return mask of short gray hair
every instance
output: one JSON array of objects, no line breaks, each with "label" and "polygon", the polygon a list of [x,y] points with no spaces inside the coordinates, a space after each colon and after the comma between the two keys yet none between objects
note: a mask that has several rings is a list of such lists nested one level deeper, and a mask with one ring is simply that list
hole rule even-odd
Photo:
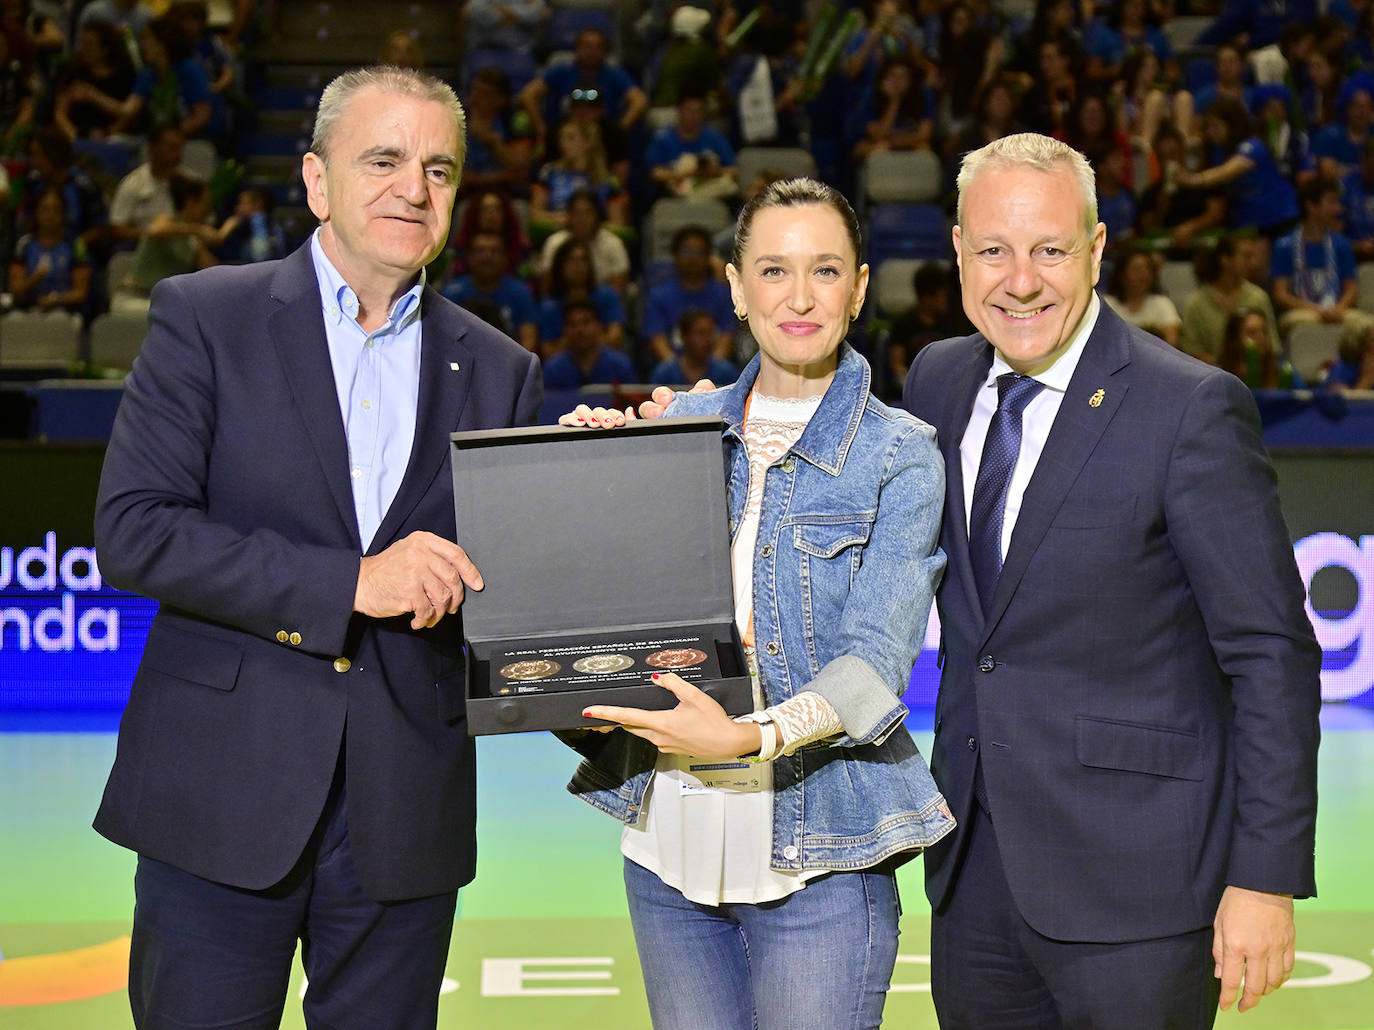
[{"label": "short gray hair", "polygon": [[1001,137],[964,156],[956,182],[958,193],[956,220],[961,227],[964,220],[964,197],[971,183],[978,173],[989,167],[1004,169],[1026,165],[1049,173],[1061,166],[1067,167],[1078,181],[1085,200],[1087,230],[1090,235],[1098,223],[1095,177],[1093,169],[1083,154],[1063,142],[1038,133],[1024,132]]},{"label": "short gray hair", "polygon": [[349,102],[360,91],[370,88],[419,100],[436,102],[448,108],[455,120],[458,132],[458,153],[454,155],[460,172],[464,161],[466,146],[466,121],[464,109],[453,89],[445,82],[422,71],[387,65],[378,65],[347,71],[330,82],[321,93],[310,150],[327,163],[329,144],[336,126]]}]

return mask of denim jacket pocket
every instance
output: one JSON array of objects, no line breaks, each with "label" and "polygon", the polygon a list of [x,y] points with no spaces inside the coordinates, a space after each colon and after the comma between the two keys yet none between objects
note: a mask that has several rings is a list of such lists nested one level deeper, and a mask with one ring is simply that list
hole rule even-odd
[{"label": "denim jacket pocket", "polygon": [[848,547],[866,544],[870,537],[874,522],[874,515],[825,518],[819,516],[813,521],[798,521],[794,523],[794,548],[813,556],[826,559],[836,557]]}]

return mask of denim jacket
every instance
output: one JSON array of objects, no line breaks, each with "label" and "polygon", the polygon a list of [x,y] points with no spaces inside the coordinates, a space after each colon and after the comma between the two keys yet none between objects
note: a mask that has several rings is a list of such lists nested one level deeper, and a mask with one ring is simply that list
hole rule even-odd
[{"label": "denim jacket", "polygon": [[[791,450],[767,469],[754,566],[753,625],[760,679],[767,705],[777,704],[803,691],[815,691],[831,702],[846,732],[775,759],[771,866],[776,870],[864,869],[893,855],[929,846],[953,828],[954,821],[903,721],[908,711],[900,699],[922,645],[929,609],[946,560],[936,545],[944,495],[943,465],[932,428],[907,413],[889,408],[871,396],[869,364],[845,344],[835,377],[806,428]],[[630,825],[639,820],[658,751],[641,738],[619,731],[577,743],[585,758],[567,789]],[[731,533],[738,531],[749,487],[749,463],[741,433],[745,404],[758,373],[757,356],[733,386],[701,394],[677,394],[668,416],[719,414],[726,420]]]}]

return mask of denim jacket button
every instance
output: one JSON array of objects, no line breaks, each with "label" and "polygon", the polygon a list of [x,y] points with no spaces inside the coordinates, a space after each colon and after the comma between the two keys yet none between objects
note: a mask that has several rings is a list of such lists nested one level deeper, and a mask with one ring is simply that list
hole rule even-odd
[{"label": "denim jacket button", "polygon": [[776,656],[781,653],[780,645],[775,641],[768,641],[765,646],[765,651],[770,655]]},{"label": "denim jacket button", "polygon": [[781,466],[782,470],[787,473],[793,472],[796,463],[795,458],[790,456],[784,460]]},{"label": "denim jacket button", "polygon": [[767,558],[771,556],[773,552],[771,545],[765,544],[760,549],[760,553],[761,557]]},{"label": "denim jacket button", "polygon": [[984,673],[990,673],[995,670],[996,662],[994,656],[989,653],[981,656],[978,661],[978,668]]},{"label": "denim jacket button", "polygon": [[789,845],[783,849],[783,857],[789,861],[793,861],[798,858],[799,852],[797,848]]}]

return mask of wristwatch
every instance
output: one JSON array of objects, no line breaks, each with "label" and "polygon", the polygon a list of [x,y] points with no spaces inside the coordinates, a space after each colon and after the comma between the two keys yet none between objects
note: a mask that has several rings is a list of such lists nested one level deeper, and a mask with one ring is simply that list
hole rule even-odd
[{"label": "wristwatch", "polygon": [[776,757],[780,750],[780,741],[776,725],[771,714],[766,710],[749,713],[737,717],[733,720],[740,723],[749,722],[758,724],[761,732],[761,745],[757,754],[740,756],[742,760],[750,762],[767,762]]}]

